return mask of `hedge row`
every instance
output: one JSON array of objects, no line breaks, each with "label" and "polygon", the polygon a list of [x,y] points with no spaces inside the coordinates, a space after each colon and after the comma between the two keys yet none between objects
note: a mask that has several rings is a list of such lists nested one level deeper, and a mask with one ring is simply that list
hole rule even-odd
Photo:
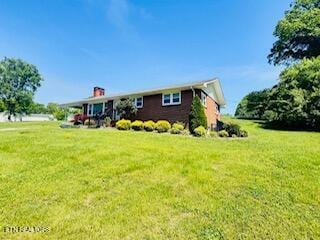
[{"label": "hedge row", "polygon": [[170,132],[172,134],[187,134],[190,132],[184,128],[184,124],[179,122],[177,122],[171,125],[168,121],[164,120],[160,120],[156,122],[149,120],[144,122],[139,120],[136,120],[132,122],[130,120],[122,119],[118,121],[117,120],[116,127],[118,130],[128,130],[132,129],[136,131],[140,131],[144,130],[149,132],[156,131],[160,133]]},{"label": "hedge row", "polygon": [[[177,122],[171,125],[168,121],[164,120],[160,120],[156,122],[150,120],[145,122],[138,120],[131,122],[130,120],[122,119],[116,122],[116,128],[119,130],[129,130],[131,129],[137,131],[147,131],[149,132],[156,131],[159,133],[163,133],[168,132],[172,134],[181,134],[188,135],[190,134],[189,130],[185,129],[184,124],[180,122]],[[214,137],[219,137],[223,138],[232,137],[248,137],[248,133],[244,130],[240,128],[240,126],[234,123],[223,123],[223,128],[221,131],[217,132],[212,131],[208,132],[206,128],[202,126],[195,128],[193,135],[197,137],[207,137],[205,136]]]}]

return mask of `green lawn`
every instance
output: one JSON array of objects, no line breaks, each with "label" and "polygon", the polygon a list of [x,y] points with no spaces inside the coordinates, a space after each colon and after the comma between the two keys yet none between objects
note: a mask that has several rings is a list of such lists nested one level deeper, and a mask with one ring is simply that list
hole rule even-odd
[{"label": "green lawn", "polygon": [[[12,123],[0,124],[0,226],[46,226],[51,229],[49,233],[30,233],[16,234],[0,232],[0,239],[320,239],[320,133],[277,131],[261,129],[258,124],[248,121],[238,121],[249,133],[249,139],[203,139],[165,134],[84,129],[60,129],[57,123]],[[6,128],[18,128],[7,132]]]}]

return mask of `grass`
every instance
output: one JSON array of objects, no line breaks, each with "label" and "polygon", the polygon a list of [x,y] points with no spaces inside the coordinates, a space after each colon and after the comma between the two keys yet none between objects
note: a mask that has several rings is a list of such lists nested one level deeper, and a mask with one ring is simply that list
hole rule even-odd
[{"label": "grass", "polygon": [[[249,121],[237,121],[249,132],[250,138],[236,140],[191,138],[182,136],[137,132],[107,131],[97,129],[60,129],[57,123],[12,123],[0,124],[0,226],[47,226],[51,230],[46,233],[5,233],[0,230],[0,239],[320,239],[320,133],[277,131],[263,129],[256,123]],[[10,131],[3,131],[4,128],[17,128]]]}]

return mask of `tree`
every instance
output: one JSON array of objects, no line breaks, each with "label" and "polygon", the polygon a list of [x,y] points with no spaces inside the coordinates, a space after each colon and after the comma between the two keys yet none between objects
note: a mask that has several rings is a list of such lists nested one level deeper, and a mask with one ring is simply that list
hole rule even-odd
[{"label": "tree", "polygon": [[29,112],[30,108],[32,104],[32,99],[36,90],[41,84],[42,78],[36,67],[19,59],[11,58],[6,58],[0,62],[0,99],[2,100],[9,115],[9,120],[11,119],[11,115],[15,115],[18,113],[24,113]]},{"label": "tree", "polygon": [[268,57],[270,63],[274,63],[276,65],[284,63],[288,64],[294,61],[300,60],[304,58],[310,58],[320,56],[320,0],[296,0],[294,4],[291,5],[291,9],[285,13],[285,18],[279,21],[274,32],[274,36],[278,39],[274,44],[270,54]]},{"label": "tree", "polygon": [[191,109],[189,117],[189,126],[190,132],[192,132],[193,133],[196,128],[200,126],[207,128],[207,119],[204,108],[198,95],[196,95],[193,99],[191,107]]},{"label": "tree", "polygon": [[250,93],[244,97],[238,105],[236,110],[235,115],[237,118],[250,119],[263,119],[264,115],[264,113],[268,100],[268,95],[270,91],[270,89],[265,89],[261,91],[255,91]]},{"label": "tree", "polygon": [[68,115],[68,109],[66,108],[61,108],[59,107],[53,114],[56,119],[60,121],[63,120],[65,120],[67,115]]},{"label": "tree", "polygon": [[0,100],[0,112],[4,112],[6,109],[4,104],[2,100]]},{"label": "tree", "polygon": [[54,114],[59,108],[58,104],[54,103],[48,103],[47,106],[47,112],[50,114]]},{"label": "tree", "polygon": [[36,103],[34,102],[31,107],[31,113],[38,114],[46,114],[48,112],[46,106],[44,104]]},{"label": "tree", "polygon": [[290,128],[307,128],[320,130],[320,57],[312,59],[306,59],[288,68],[281,73],[279,84],[272,89],[269,98],[269,103],[266,109],[265,116],[271,123]]},{"label": "tree", "polygon": [[120,116],[122,118],[127,119],[131,119],[137,113],[137,109],[132,99],[122,99],[124,100],[120,100],[116,105],[116,110]]},{"label": "tree", "polygon": [[[15,112],[14,114],[15,116],[17,112],[19,115],[26,114],[31,114],[33,109],[33,103],[34,105],[33,98],[33,94],[31,93],[24,93],[26,94],[21,94],[19,97],[19,101],[16,103],[15,108]],[[9,116],[10,118],[10,113]]]}]

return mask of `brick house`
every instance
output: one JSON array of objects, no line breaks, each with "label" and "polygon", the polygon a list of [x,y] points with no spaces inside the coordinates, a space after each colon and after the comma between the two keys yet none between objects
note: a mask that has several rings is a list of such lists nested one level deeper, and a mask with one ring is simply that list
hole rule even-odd
[{"label": "brick house", "polygon": [[62,104],[63,107],[68,107],[81,108],[83,113],[88,116],[92,117],[98,114],[104,114],[108,116],[113,120],[117,120],[121,117],[117,113],[115,107],[118,101],[122,99],[132,98],[138,110],[135,119],[144,120],[142,121],[151,120],[155,121],[160,120],[167,120],[172,123],[179,121],[188,124],[192,100],[194,96],[198,95],[200,98],[205,108],[209,128],[214,128],[216,125],[220,117],[220,107],[225,106],[225,101],[219,79],[209,79],[211,80],[200,81],[152,89],[112,95],[105,95],[105,89],[98,87],[94,88],[92,97],[69,103]]}]

